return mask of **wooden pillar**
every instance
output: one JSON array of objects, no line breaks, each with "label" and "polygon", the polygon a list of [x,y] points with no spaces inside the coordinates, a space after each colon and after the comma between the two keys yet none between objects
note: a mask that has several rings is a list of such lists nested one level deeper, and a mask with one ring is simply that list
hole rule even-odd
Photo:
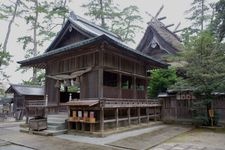
[{"label": "wooden pillar", "polygon": [[148,97],[148,93],[147,90],[148,80],[149,80],[146,76],[145,81],[144,89],[145,91],[145,99],[149,98]]},{"label": "wooden pillar", "polygon": [[118,83],[119,89],[119,96],[117,97],[122,98],[122,75],[123,74],[119,73],[119,79]]},{"label": "wooden pillar", "polygon": [[119,115],[118,108],[116,108],[115,113],[116,124],[116,128],[120,127],[119,126],[119,120],[118,113]]},{"label": "wooden pillar", "polygon": [[146,113],[147,119],[147,123],[149,123],[149,109],[151,108],[146,108]]},{"label": "wooden pillar", "polygon": [[140,107],[138,107],[138,123],[140,124],[141,123],[140,112]]},{"label": "wooden pillar", "polygon": [[156,121],[156,107],[154,107],[154,121]]},{"label": "wooden pillar", "polygon": [[100,46],[99,53],[99,61],[98,59],[99,63],[98,76],[98,96],[99,98],[103,98],[103,73],[104,59],[103,53],[105,46],[105,45],[103,42]]},{"label": "wooden pillar", "polygon": [[101,68],[99,68],[98,73],[98,96],[100,99],[103,98],[103,69]]},{"label": "wooden pillar", "polygon": [[133,76],[133,98],[136,99],[137,98],[137,94],[136,81],[136,76]]},{"label": "wooden pillar", "polygon": [[128,125],[131,125],[131,121],[130,112],[130,106],[127,111],[128,117]]},{"label": "wooden pillar", "polygon": [[100,111],[100,131],[103,132],[104,130],[104,108],[102,107]]},{"label": "wooden pillar", "polygon": [[25,108],[26,112],[26,122],[24,123],[28,124],[29,122],[29,116],[28,112],[29,114],[28,108]]}]

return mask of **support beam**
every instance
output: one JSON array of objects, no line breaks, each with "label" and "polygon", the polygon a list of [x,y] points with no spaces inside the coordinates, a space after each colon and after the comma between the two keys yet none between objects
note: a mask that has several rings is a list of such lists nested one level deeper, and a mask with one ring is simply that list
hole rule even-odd
[{"label": "support beam", "polygon": [[103,132],[104,132],[104,108],[102,107],[100,111],[100,131]]},{"label": "support beam", "polygon": [[98,73],[98,96],[100,99],[103,98],[103,69],[101,68],[99,68]]},{"label": "support beam", "polygon": [[149,108],[146,108],[146,113],[147,119],[147,123],[149,123]]},{"label": "support beam", "polygon": [[140,106],[138,109],[138,124],[142,123],[141,122],[140,113]]},{"label": "support beam", "polygon": [[156,121],[156,107],[154,107],[154,121]]},{"label": "support beam", "polygon": [[136,82],[136,78],[137,77],[133,76],[133,98],[136,99],[137,97],[137,93]]},{"label": "support beam", "polygon": [[115,113],[116,124],[116,128],[120,127],[119,126],[119,120],[118,115],[119,111],[118,113],[118,108],[116,108]]},{"label": "support beam", "polygon": [[131,125],[131,120],[130,109],[132,108],[129,107],[127,111],[128,117],[128,125]]},{"label": "support beam", "polygon": [[119,98],[122,98],[122,75],[123,74],[119,73],[119,79],[118,84],[119,88],[119,92],[118,95],[119,93]]}]

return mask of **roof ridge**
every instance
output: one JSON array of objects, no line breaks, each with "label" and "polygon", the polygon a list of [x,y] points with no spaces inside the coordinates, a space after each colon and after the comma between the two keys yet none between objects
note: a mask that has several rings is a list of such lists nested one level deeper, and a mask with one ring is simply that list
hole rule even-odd
[{"label": "roof ridge", "polygon": [[44,88],[44,86],[36,85],[31,85],[17,84],[9,84],[12,86],[17,86],[24,87],[37,88]]},{"label": "roof ridge", "polygon": [[121,38],[116,34],[103,28],[98,25],[97,25],[94,23],[78,15],[74,14],[72,15],[71,15],[68,17],[74,20],[78,20],[81,21],[81,22],[89,25],[102,31],[106,33],[107,34],[109,34],[114,37],[121,40]]},{"label": "roof ridge", "polygon": [[150,21],[148,26],[150,26],[150,24],[153,24],[154,26],[154,24],[158,26],[163,29],[164,29],[170,33],[172,35],[179,41],[181,42],[181,40],[177,35],[177,34],[172,32],[172,31],[165,27],[165,24],[160,21],[156,20],[152,20],[151,23]]}]

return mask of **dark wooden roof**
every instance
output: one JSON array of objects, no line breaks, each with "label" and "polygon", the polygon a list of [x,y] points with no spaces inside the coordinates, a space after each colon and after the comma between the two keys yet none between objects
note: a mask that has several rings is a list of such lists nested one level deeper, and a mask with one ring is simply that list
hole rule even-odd
[{"label": "dark wooden roof", "polygon": [[68,19],[61,30],[60,31],[55,38],[48,48],[47,47],[46,52],[50,51],[55,49],[55,47],[60,41],[63,37],[64,36],[66,31],[70,29],[68,28],[72,28],[80,32],[84,35],[88,37],[89,38],[97,37],[103,35],[103,34],[117,41],[118,42],[122,42],[120,37],[115,34],[104,29],[85,19],[75,14],[73,13],[75,12],[71,12],[69,17]]},{"label": "dark wooden roof", "polygon": [[42,87],[37,87],[25,85],[21,85],[11,84],[9,88],[6,91],[6,93],[17,93],[19,95],[23,95],[38,96],[44,96],[44,88]]},{"label": "dark wooden roof", "polygon": [[[23,67],[24,66],[34,66],[39,64],[41,65],[51,58],[61,54],[64,54],[72,52],[77,49],[94,44],[99,44],[97,43],[105,42],[121,49],[121,53],[132,54],[136,56],[137,57],[144,59],[148,62],[158,67],[166,67],[169,65],[165,63],[151,57],[141,52],[135,50],[127,46],[120,42],[116,41],[105,35],[103,35],[96,37],[92,38],[79,42],[62,47],[48,52],[45,52],[44,54],[25,60],[17,62]],[[38,67],[37,65],[36,67]]]},{"label": "dark wooden roof", "polygon": [[[97,44],[101,42],[106,42],[112,45],[121,49],[121,53],[124,53],[125,55],[130,54],[134,55],[138,59],[144,59],[149,63],[158,67],[165,67],[168,65],[167,64],[153,58],[152,57],[145,54],[140,51],[137,51],[131,48],[121,41],[120,37],[94,24],[83,18],[78,16],[73,13],[72,12],[69,18],[54,40],[53,41],[43,54],[26,60],[20,61],[17,63],[21,64],[21,67],[30,66],[28,67],[46,68],[46,64],[48,60],[56,56],[73,52],[77,49],[83,48],[90,45]],[[61,47],[57,47],[57,45],[63,38],[68,30],[72,30],[70,28],[74,29],[87,37],[87,39],[70,44]]]},{"label": "dark wooden roof", "polygon": [[[147,28],[143,37],[137,47],[136,50],[142,52],[151,56],[158,59],[161,59],[162,56],[168,54],[175,54],[183,49],[180,38],[174,33],[167,29],[164,24],[163,24],[157,20],[152,20],[149,24]],[[156,44],[156,47],[152,47],[151,43],[152,44]]]}]

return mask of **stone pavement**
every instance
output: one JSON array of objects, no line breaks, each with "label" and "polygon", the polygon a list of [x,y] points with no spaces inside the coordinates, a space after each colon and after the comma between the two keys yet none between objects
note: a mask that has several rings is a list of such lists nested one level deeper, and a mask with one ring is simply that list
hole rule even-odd
[{"label": "stone pavement", "polygon": [[104,137],[90,137],[86,136],[76,135],[65,134],[57,136],[55,136],[62,139],[66,139],[72,141],[87,143],[91,144],[104,145],[117,141],[119,141],[129,137],[136,137],[141,135],[147,133],[151,132],[156,131],[167,128],[169,126],[167,125],[160,125],[156,126],[152,126],[147,128],[137,129],[130,131],[128,131],[120,133],[114,134]]},{"label": "stone pavement", "polygon": [[224,147],[223,149],[221,148],[210,147],[204,146],[200,146],[188,144],[183,144],[172,143],[168,144],[162,144],[154,148],[151,148],[151,150],[224,150]]},{"label": "stone pavement", "polygon": [[85,150],[89,149],[94,150],[117,150],[132,149],[167,150],[225,150],[225,132],[216,132],[212,131],[195,129],[193,130],[189,127],[171,125],[167,125],[163,125],[151,126],[152,127],[138,129],[115,134],[103,138],[97,137],[92,137],[73,135],[66,135],[54,137],[48,137],[29,134],[19,132],[18,126],[10,127],[4,127],[0,128],[0,150],[65,150]]},{"label": "stone pavement", "polygon": [[89,149],[94,150],[116,150],[116,148],[108,147],[104,146],[100,146],[91,144],[76,142],[71,141],[57,138],[55,137],[47,137],[43,136],[33,135],[28,134],[19,132],[20,131],[10,130],[9,128],[7,129],[0,129],[0,140],[3,141],[7,141],[11,143],[12,144],[3,146],[5,145],[0,146],[0,147],[2,150],[6,150],[7,148],[10,150],[29,150],[33,149],[38,150],[75,150],[73,149],[80,150],[85,150]]},{"label": "stone pavement", "polygon": [[166,141],[167,140],[172,138],[176,136],[192,130],[192,128],[188,127],[174,126],[170,125],[166,125],[166,127],[152,132],[147,132],[138,136],[134,137],[129,137],[110,143],[106,144],[108,145],[116,147],[124,148],[128,149],[143,150],[151,148]]}]

